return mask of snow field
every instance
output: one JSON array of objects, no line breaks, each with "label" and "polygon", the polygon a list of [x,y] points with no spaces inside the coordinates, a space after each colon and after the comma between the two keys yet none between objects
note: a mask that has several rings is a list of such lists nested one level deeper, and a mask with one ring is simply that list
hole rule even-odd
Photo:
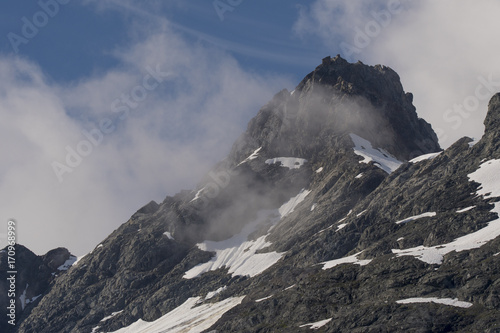
[{"label": "snow field", "polygon": [[456,213],[461,213],[466,212],[470,210],[471,210],[477,206],[472,206],[470,207],[469,207],[459,210],[456,211]]},{"label": "snow field", "polygon": [[355,146],[353,149],[354,153],[364,158],[363,160],[358,163],[367,163],[374,162],[376,166],[383,170],[389,174],[397,169],[403,163],[398,160],[389,153],[383,149],[377,149],[373,148],[370,142],[355,134],[350,133],[350,136]]},{"label": "snow field", "polygon": [[330,319],[328,319],[320,321],[314,323],[310,323],[299,326],[300,328],[310,326],[310,329],[318,329],[324,326],[329,323],[332,319],[331,317]]},{"label": "snow field", "polygon": [[195,193],[195,197],[189,202],[192,202],[198,200],[200,198],[201,194],[205,189],[205,187],[201,188],[203,189],[198,190],[196,194]]},{"label": "snow field", "polygon": [[372,260],[371,259],[367,260],[361,260],[357,258],[362,252],[361,250],[361,252],[354,254],[354,255],[338,259],[327,261],[320,264],[324,265],[322,269],[325,270],[332,268],[341,264],[356,264],[362,266],[368,265]]},{"label": "snow field", "polygon": [[290,169],[298,169],[308,161],[306,159],[290,157],[279,157],[277,158],[269,159],[265,161],[265,163],[270,165],[278,163],[281,163],[281,167],[286,167]]},{"label": "snow field", "polygon": [[283,253],[272,252],[266,253],[255,253],[272,245],[265,240],[267,235],[262,236],[255,240],[248,240],[248,236],[258,229],[259,226],[268,221],[274,225],[284,217],[293,212],[297,205],[301,203],[311,191],[301,190],[299,194],[292,198],[278,209],[258,211],[258,218],[254,221],[246,225],[240,233],[226,240],[217,242],[213,241],[206,241],[197,245],[202,251],[215,252],[215,256],[211,260],[207,262],[196,266],[186,272],[183,277],[187,279],[195,278],[206,272],[216,270],[225,267],[229,269],[229,274],[235,275],[248,276],[252,277],[259,274],[277,262],[283,255]]},{"label": "snow field", "polygon": [[58,270],[62,271],[66,271],[77,262],[78,258],[75,256],[71,255],[68,260],[64,261],[66,262],[62,264],[62,265],[58,267]]},{"label": "snow field", "polygon": [[405,224],[412,221],[426,217],[432,217],[436,216],[436,213],[434,212],[427,212],[429,213],[425,213],[418,215],[414,216],[395,222],[397,224]]},{"label": "snow field", "polygon": [[409,161],[411,163],[416,163],[427,160],[433,159],[442,153],[443,152],[439,152],[435,153],[432,153],[421,155]]},{"label": "snow field", "polygon": [[[207,303],[197,306],[201,297],[190,298],[184,303],[175,309],[156,320],[152,322],[146,322],[140,319],[129,326],[111,333],[158,333],[162,332],[177,333],[183,332],[196,333],[206,330],[222,317],[222,315],[242,302],[244,296],[241,297],[229,298],[220,302],[214,303]],[[98,326],[93,331],[94,333],[98,332]]]},{"label": "snow field", "polygon": [[237,165],[238,166],[242,164],[251,160],[253,160],[257,158],[259,153],[262,148],[263,147],[260,147],[257,149],[249,156],[244,160]]},{"label": "snow field", "polygon": [[168,239],[173,240],[174,240],[174,239],[170,232],[165,232],[164,234]]},{"label": "snow field", "polygon": [[464,308],[468,308],[472,306],[473,304],[468,302],[458,301],[458,299],[442,298],[436,298],[430,297],[428,298],[412,298],[401,300],[396,301],[396,303],[401,304],[423,303],[433,303],[440,304],[457,307]]}]

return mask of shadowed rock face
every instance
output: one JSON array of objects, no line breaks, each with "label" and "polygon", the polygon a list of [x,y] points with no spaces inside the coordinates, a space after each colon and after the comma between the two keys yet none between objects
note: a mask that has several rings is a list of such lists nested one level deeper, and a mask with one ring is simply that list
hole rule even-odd
[{"label": "shadowed rock face", "polygon": [[[417,117],[410,93],[405,93],[395,72],[384,66],[367,66],[361,63],[351,64],[338,57],[328,58],[302,81],[293,93],[281,90],[250,122],[246,131],[238,140],[227,158],[214,167],[193,191],[184,191],[159,203],[151,202],[141,209],[66,273],[53,281],[39,302],[19,326],[19,332],[113,332],[140,320],[153,321],[175,309],[191,297],[200,297],[203,305],[243,296],[243,301],[222,316],[206,332],[309,332],[310,328],[301,325],[332,319],[320,329],[324,332],[409,331],[424,332],[465,331],[496,332],[500,327],[500,254],[500,237],[474,248],[442,254],[441,263],[428,263],[414,256],[397,256],[394,252],[419,246],[440,249],[457,239],[480,231],[499,217],[495,211],[498,198],[476,195],[479,185],[468,177],[487,161],[500,158],[499,131],[500,95],[495,95],[490,102],[484,138],[472,147],[470,138],[463,138],[434,158],[415,163],[406,162],[411,156],[440,151],[436,136],[428,123]],[[215,259],[244,258],[258,267],[266,254],[279,255],[278,260],[256,274],[244,276],[229,273],[236,261],[230,261],[191,279],[184,278],[187,271]],[[212,249],[233,249],[220,258],[217,253],[202,251],[196,244],[206,240],[224,241],[241,232],[256,220],[260,222],[245,240],[212,244]],[[433,303],[399,304],[399,300],[427,297],[456,300],[473,306],[465,308]],[[402,165],[390,174],[381,168],[387,153],[399,159]],[[252,258],[245,257],[262,235],[269,244],[258,249]],[[370,142],[355,152],[352,132]],[[52,267],[65,255],[58,249],[45,264]],[[324,270],[322,263],[337,259],[349,262]],[[374,156],[372,161],[365,161],[359,154]],[[218,294],[209,299],[203,298],[217,289]],[[249,242],[239,250],[235,244]]]},{"label": "shadowed rock face", "polygon": [[[22,245],[16,245],[16,251],[15,255],[16,265],[16,294],[19,296],[24,295],[23,299],[16,297],[16,312],[17,322],[28,316],[32,309],[39,301],[42,295],[46,293],[51,282],[55,280],[60,275],[62,275],[67,271],[59,269],[71,256],[68,250],[64,248],[58,248],[50,251],[46,254],[42,256],[38,256]],[[7,251],[0,253],[0,266],[1,270],[0,277],[0,305],[2,309],[6,308],[11,297],[7,297],[10,287],[6,278],[12,274],[7,274],[8,269],[8,262]],[[0,332],[10,332],[14,328],[6,322],[11,318],[2,317],[0,321]]]},{"label": "shadowed rock face", "polygon": [[485,133],[482,141],[485,146],[484,150],[491,154],[496,156],[500,155],[500,94],[496,93],[491,99],[489,103],[487,115],[484,122],[485,128]]},{"label": "shadowed rock face", "polygon": [[[404,92],[398,75],[390,68],[383,66],[366,66],[360,62],[352,64],[338,56],[332,59],[328,57],[311,73],[305,77],[292,94],[285,90],[276,95],[273,100],[260,111],[256,118],[251,121],[246,132],[234,147],[232,155],[237,154],[238,159],[244,157],[239,152],[257,148],[263,146],[275,154],[284,156],[300,154],[307,157],[316,154],[318,150],[330,145],[332,138],[345,133],[355,133],[370,141],[377,147],[382,147],[401,160],[407,160],[420,155],[440,150],[437,137],[429,124],[418,117],[412,102],[412,95]],[[251,148],[241,149],[248,142]]]}]

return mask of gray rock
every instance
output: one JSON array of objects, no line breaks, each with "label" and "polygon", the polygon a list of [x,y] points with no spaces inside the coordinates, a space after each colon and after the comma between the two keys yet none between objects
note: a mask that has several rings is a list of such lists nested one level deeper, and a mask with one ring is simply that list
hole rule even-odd
[{"label": "gray rock", "polygon": [[[91,332],[97,325],[104,332],[115,331],[140,319],[152,321],[174,309],[191,297],[203,296],[225,285],[225,290],[207,302],[217,302],[229,297],[246,296],[242,303],[224,314],[207,332],[309,332],[311,328],[302,325],[332,318],[319,332],[436,332],[455,331],[500,332],[500,255],[500,239],[495,239],[476,249],[445,254],[442,264],[429,264],[411,256],[397,257],[391,250],[444,244],[481,229],[498,216],[490,211],[497,198],[487,199],[475,195],[479,185],[469,180],[468,175],[478,168],[482,160],[500,158],[499,130],[500,94],[490,101],[485,134],[479,143],[470,148],[471,139],[463,138],[433,159],[413,164],[406,161],[417,155],[441,151],[431,125],[418,117],[412,102],[413,95],[404,91],[397,74],[389,67],[351,64],[338,56],[329,57],[300,83],[292,94],[285,90],[278,93],[250,122],[246,131],[235,143],[229,155],[202,179],[194,191],[184,191],[157,204],[152,202],[139,210],[66,274],[58,277],[19,327],[19,332]],[[274,251],[283,253],[283,258],[262,273],[253,277],[231,276],[226,266],[189,280],[183,278],[186,271],[211,259],[214,254],[200,250],[195,244],[204,240],[224,240],[239,232],[256,217],[259,210],[277,208],[305,188],[311,191],[295,209],[272,228],[269,220],[250,235],[253,240],[265,234],[272,245],[259,253]],[[374,163],[364,164],[354,152],[350,133],[355,133],[406,163],[388,175]],[[467,309],[433,303],[400,304],[395,301],[412,297],[456,298],[474,304]],[[368,265],[342,264],[323,271],[321,263],[360,253],[358,259],[371,260]],[[266,164],[265,160],[277,157],[296,157],[308,160],[301,167],[290,169],[279,164]],[[400,224],[394,222],[427,212],[437,215]],[[457,210],[471,206],[475,208],[461,214]],[[103,318],[119,311],[117,315],[103,322]],[[52,266],[61,258],[54,254]],[[260,148],[252,160],[247,158]]]}]

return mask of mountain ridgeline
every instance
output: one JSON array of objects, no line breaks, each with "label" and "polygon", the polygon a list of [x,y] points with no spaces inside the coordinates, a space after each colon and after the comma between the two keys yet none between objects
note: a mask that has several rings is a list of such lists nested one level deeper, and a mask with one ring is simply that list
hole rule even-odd
[{"label": "mountain ridgeline", "polygon": [[[158,203],[152,202],[142,208],[84,257],[56,276],[47,269],[41,270],[36,292],[31,283],[18,285],[19,292],[39,297],[27,304],[18,302],[19,323],[14,328],[2,322],[2,331],[94,333],[209,332],[308,332],[315,328],[319,332],[500,332],[500,179],[500,93],[490,100],[483,138],[477,143],[466,137],[442,152],[432,127],[417,115],[410,92],[405,94],[398,75],[389,67],[350,63],[337,56],[328,57],[291,92],[283,90],[262,108],[233,146],[227,158],[216,165],[192,191],[183,191]],[[72,263],[70,254],[59,248],[58,265],[63,259]],[[5,266],[6,258],[2,252],[0,264]]]}]

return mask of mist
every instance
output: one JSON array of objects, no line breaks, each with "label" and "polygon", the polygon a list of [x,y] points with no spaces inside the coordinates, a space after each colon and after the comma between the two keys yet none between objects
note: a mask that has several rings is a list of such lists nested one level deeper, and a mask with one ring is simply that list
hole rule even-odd
[{"label": "mist", "polygon": [[123,66],[101,73],[95,73],[78,82],[63,86],[53,82],[36,64],[21,58],[1,57],[0,66],[3,77],[0,87],[1,141],[0,186],[1,220],[17,219],[18,241],[40,255],[58,246],[66,247],[77,256],[87,253],[149,200],[163,201],[166,196],[193,187],[212,166],[229,152],[231,145],[257,110],[272,96],[272,92],[290,84],[289,78],[274,75],[268,77],[247,72],[229,55],[210,46],[189,42],[167,28],[153,31],[146,39],[138,39],[130,48],[117,50],[114,55]]},{"label": "mist", "polygon": [[495,34],[500,28],[500,23],[496,16],[500,9],[500,3],[493,0],[482,1],[477,3],[468,1],[385,1],[358,2],[346,1],[316,0],[307,8],[302,9],[293,29],[299,38],[317,38],[330,47],[334,53],[338,53],[352,62],[359,60],[372,65],[381,64],[389,66],[399,74],[406,91],[414,93],[414,104],[420,117],[430,122],[438,135],[442,147],[446,148],[463,136],[480,138],[484,131],[483,121],[486,115],[488,101],[500,88],[499,61],[497,55],[500,50],[500,42]]}]

